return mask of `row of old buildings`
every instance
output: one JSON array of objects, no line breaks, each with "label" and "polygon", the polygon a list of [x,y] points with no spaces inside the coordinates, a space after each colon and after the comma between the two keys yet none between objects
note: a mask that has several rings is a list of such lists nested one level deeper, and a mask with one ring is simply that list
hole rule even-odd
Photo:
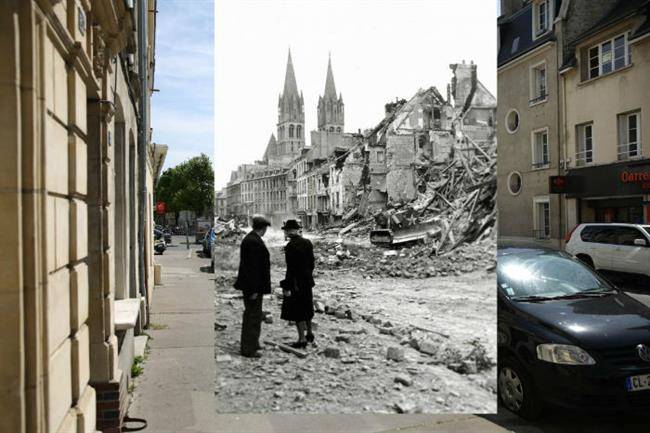
[{"label": "row of old buildings", "polygon": [[499,19],[498,86],[499,155],[498,159],[499,229],[500,241],[505,244],[539,244],[561,249],[565,235],[581,222],[650,223],[650,139],[650,29],[650,2],[645,0],[505,0],[501,4],[501,15]]},{"label": "row of old buildings", "polygon": [[5,58],[0,64],[0,129],[3,157],[0,161],[0,254],[2,265],[0,276],[0,431],[18,433],[119,432],[128,406],[128,390],[134,355],[134,337],[147,325],[154,284],[153,239],[153,188],[166,155],[166,146],[152,144],[149,118],[151,94],[153,90],[156,0],[112,1],[90,0],[24,0],[0,2],[0,45]]},{"label": "row of old buildings", "polygon": [[277,131],[270,137],[262,159],[252,164],[243,164],[233,171],[227,186],[216,194],[216,214],[221,217],[245,220],[254,214],[264,214],[277,226],[286,218],[299,218],[305,228],[315,228],[339,223],[358,213],[365,215],[393,203],[408,202],[416,199],[421,181],[417,175],[421,168],[445,161],[454,150],[494,144],[495,132],[496,99],[477,78],[477,66],[472,62],[449,65],[454,75],[444,97],[435,87],[420,90],[409,100],[396,100],[385,105],[385,117],[372,129],[345,133],[345,107],[341,93],[337,93],[330,59],[328,63],[324,91],[318,100],[316,128],[309,133],[309,145],[305,139],[303,94],[298,89],[292,59],[289,52],[283,91],[279,96]]}]

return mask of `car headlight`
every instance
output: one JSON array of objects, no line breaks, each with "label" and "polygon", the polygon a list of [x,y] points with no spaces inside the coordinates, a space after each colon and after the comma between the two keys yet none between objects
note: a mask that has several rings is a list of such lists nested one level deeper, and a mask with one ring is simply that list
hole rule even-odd
[{"label": "car headlight", "polygon": [[537,346],[537,355],[538,359],[552,363],[570,365],[594,365],[596,362],[586,351],[579,347],[571,345],[555,344],[541,344]]}]

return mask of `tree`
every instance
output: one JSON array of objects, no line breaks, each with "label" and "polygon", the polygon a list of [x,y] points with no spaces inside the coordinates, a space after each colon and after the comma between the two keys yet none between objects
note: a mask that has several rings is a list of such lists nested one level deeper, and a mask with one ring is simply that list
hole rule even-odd
[{"label": "tree", "polygon": [[178,212],[182,210],[192,210],[198,215],[207,215],[212,213],[214,198],[214,173],[210,159],[204,153],[185,161],[175,167],[169,168],[163,172],[156,186],[156,201],[166,202],[167,212]]}]

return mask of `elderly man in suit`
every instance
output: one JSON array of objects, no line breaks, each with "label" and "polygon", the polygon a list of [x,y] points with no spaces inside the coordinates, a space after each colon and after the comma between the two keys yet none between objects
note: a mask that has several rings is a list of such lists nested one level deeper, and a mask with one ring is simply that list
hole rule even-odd
[{"label": "elderly man in suit", "polygon": [[259,340],[263,316],[262,303],[263,295],[271,293],[270,268],[270,258],[268,250],[262,238],[271,224],[265,217],[256,215],[252,220],[252,231],[246,235],[242,241],[240,249],[240,261],[238,274],[234,287],[243,292],[244,308],[241,336],[240,351],[242,356],[254,358],[261,357]]}]

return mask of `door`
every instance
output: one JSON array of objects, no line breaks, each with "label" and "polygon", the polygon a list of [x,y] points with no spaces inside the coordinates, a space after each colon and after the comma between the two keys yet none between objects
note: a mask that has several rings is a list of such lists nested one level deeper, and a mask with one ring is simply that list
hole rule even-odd
[{"label": "door", "polygon": [[[647,238],[640,230],[634,227],[617,227],[617,244],[615,248],[615,252],[612,257],[612,270],[631,273],[648,273],[647,269],[650,265],[650,246]],[[635,245],[636,239],[642,239],[646,241],[646,246],[641,246]]]}]

